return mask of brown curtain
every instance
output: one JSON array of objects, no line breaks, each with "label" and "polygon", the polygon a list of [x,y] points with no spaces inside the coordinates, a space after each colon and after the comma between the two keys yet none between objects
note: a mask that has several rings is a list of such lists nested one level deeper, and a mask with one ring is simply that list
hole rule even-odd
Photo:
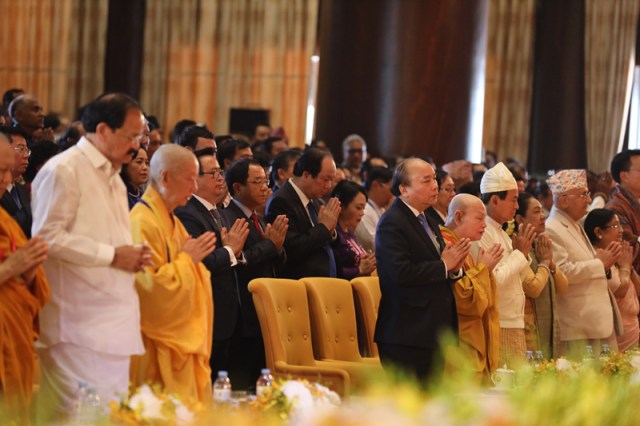
[{"label": "brown curtain", "polygon": [[622,146],[635,64],[635,49],[638,15],[640,4],[639,0],[585,0],[586,8],[585,43],[585,92],[587,161],[589,169],[600,172],[608,169],[612,157],[619,151]]},{"label": "brown curtain", "polygon": [[13,87],[18,87],[37,96],[46,110],[60,112],[70,117],[75,117],[77,107],[90,101],[103,91],[104,50],[106,37],[108,10],[108,0],[0,0],[0,79],[2,92]]},{"label": "brown curtain", "polygon": [[532,85],[535,11],[535,0],[490,0],[489,7],[485,100],[485,111],[483,133],[483,144],[485,149],[495,151],[500,161],[510,156],[526,164],[528,155]]},{"label": "brown curtain", "polygon": [[318,9],[318,0],[155,0],[147,3],[143,74],[141,101],[146,111],[158,116],[166,129],[171,129],[179,119],[188,118],[204,122],[218,134],[228,133],[230,107],[268,108],[271,112],[271,123],[274,127],[284,126],[292,146],[302,146],[304,142],[304,129],[309,80],[310,59],[315,47]]}]

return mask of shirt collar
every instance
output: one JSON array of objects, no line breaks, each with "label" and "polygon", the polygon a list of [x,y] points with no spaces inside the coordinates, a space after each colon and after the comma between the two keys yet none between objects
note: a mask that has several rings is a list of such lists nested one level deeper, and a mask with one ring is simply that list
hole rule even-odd
[{"label": "shirt collar", "polygon": [[398,198],[411,210],[413,214],[417,217],[424,212],[421,212],[410,205],[406,202],[400,197]]},{"label": "shirt collar", "polygon": [[247,217],[250,217],[254,212],[252,211],[247,207],[235,198],[232,198],[232,202],[234,202],[242,211]]},{"label": "shirt collar", "polygon": [[95,146],[86,136],[82,136],[78,143],[76,144],[77,148],[81,150],[88,159],[94,168],[99,169],[105,170],[109,176],[111,176],[119,172],[119,170],[114,168],[112,164]]},{"label": "shirt collar", "polygon": [[208,201],[201,197],[195,194],[191,195],[197,200],[203,204],[207,210],[217,209],[217,207]]},{"label": "shirt collar", "polygon": [[502,230],[502,225],[496,221],[491,217],[488,214],[486,217],[486,223],[496,229]]},{"label": "shirt collar", "polygon": [[289,179],[289,181],[295,191],[298,195],[302,203],[306,208],[308,204],[311,201],[304,193],[293,181],[293,179]]}]

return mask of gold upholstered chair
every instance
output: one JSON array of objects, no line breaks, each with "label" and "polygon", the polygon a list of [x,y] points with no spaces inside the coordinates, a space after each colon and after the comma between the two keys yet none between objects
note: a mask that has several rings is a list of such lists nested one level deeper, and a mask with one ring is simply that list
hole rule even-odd
[{"label": "gold upholstered chair", "polygon": [[268,278],[259,278],[251,281],[248,287],[252,296],[261,328],[265,349],[267,367],[276,375],[287,377],[304,378],[324,384],[341,395],[348,394],[350,386],[350,377],[347,371],[336,364],[328,361],[319,361],[314,358],[312,344],[312,336],[306,290],[302,282],[295,280]]},{"label": "gold upholstered chair", "polygon": [[374,357],[378,357],[378,349],[374,339],[374,335],[381,295],[379,281],[379,277],[358,277],[351,280],[351,285],[355,294],[355,302],[357,318],[366,340],[365,354]]},{"label": "gold upholstered chair", "polygon": [[343,279],[323,277],[309,277],[301,279],[306,286],[311,316],[311,323],[315,358],[338,363],[340,367],[348,371],[355,386],[359,385],[370,375],[383,372],[379,359],[375,358],[363,358],[359,352],[355,311],[353,294],[350,282]]}]

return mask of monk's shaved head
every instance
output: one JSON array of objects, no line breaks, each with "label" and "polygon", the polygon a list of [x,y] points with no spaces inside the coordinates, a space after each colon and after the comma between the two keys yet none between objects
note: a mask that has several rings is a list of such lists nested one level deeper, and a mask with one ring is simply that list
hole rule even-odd
[{"label": "monk's shaved head", "polygon": [[183,169],[186,164],[197,162],[195,155],[189,150],[181,146],[173,144],[168,144],[160,147],[154,154],[150,163],[150,172],[151,180],[159,183],[161,179],[162,173],[166,171],[171,172],[175,172]]}]

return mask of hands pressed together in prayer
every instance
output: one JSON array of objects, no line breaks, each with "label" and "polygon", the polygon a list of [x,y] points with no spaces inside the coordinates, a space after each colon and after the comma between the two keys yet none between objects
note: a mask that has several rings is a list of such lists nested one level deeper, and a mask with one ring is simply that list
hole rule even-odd
[{"label": "hands pressed together in prayer", "polygon": [[359,271],[360,275],[370,275],[376,268],[376,261],[374,253],[370,252],[365,255],[361,256],[359,266]]},{"label": "hands pressed together in prayer", "polygon": [[115,268],[135,273],[140,272],[147,266],[152,266],[151,249],[144,241],[143,243],[135,245],[125,245],[116,247],[114,257],[111,264]]},{"label": "hands pressed together in prayer", "polygon": [[496,243],[486,250],[480,246],[478,253],[478,263],[482,263],[486,265],[486,266],[490,273],[500,261],[504,254],[504,248],[500,243]]},{"label": "hands pressed together in prayer", "polygon": [[457,272],[462,268],[467,255],[468,255],[471,247],[471,242],[469,238],[462,238],[454,244],[447,244],[441,255],[441,258],[445,263],[449,269],[449,272]]},{"label": "hands pressed together in prayer", "polygon": [[520,224],[517,231],[511,237],[512,241],[512,245],[514,250],[518,250],[526,257],[528,257],[531,249],[536,238],[536,234],[534,225],[528,224]]},{"label": "hands pressed together in prayer", "polygon": [[228,231],[225,227],[221,229],[222,246],[229,246],[236,257],[240,256],[242,250],[249,233],[249,227],[248,222],[244,219],[237,219]]},{"label": "hands pressed together in prayer", "polygon": [[209,254],[214,251],[217,239],[215,233],[211,232],[205,232],[197,238],[189,237],[185,242],[182,248],[182,251],[188,254],[192,259],[195,264],[201,261]]},{"label": "hands pressed together in prayer", "polygon": [[341,209],[341,204],[337,197],[333,197],[324,205],[320,207],[318,214],[318,223],[325,225],[330,232],[332,232],[335,230]]},{"label": "hands pressed together in prayer", "polygon": [[276,247],[277,251],[280,251],[283,245],[288,228],[288,218],[284,215],[278,215],[272,224],[267,224],[264,234],[267,239],[271,240]]},{"label": "hands pressed together in prayer", "polygon": [[604,249],[596,248],[596,258],[600,259],[604,266],[605,271],[609,271],[611,267],[615,264],[623,253],[623,244],[617,241],[613,241]]},{"label": "hands pressed together in prayer", "polygon": [[0,283],[4,283],[10,279],[16,277],[21,276],[27,285],[31,283],[35,276],[37,268],[46,260],[48,252],[48,244],[44,241],[35,236],[23,246],[10,255],[2,262],[0,272]]}]

